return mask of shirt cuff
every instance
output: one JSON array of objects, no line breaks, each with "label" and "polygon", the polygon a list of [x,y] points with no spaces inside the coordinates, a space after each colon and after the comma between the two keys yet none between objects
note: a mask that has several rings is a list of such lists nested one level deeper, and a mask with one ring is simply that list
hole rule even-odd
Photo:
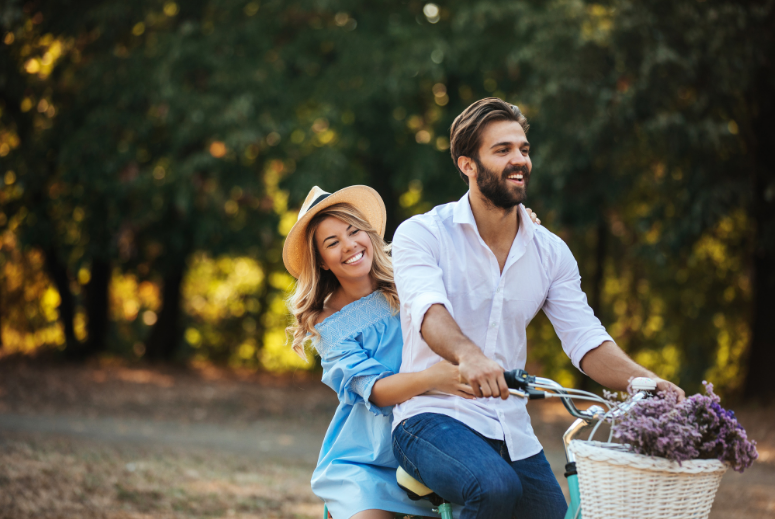
[{"label": "shirt cuff", "polygon": [[602,333],[585,340],[575,348],[572,355],[570,355],[571,361],[574,366],[585,375],[587,375],[581,368],[580,362],[588,352],[595,349],[607,341],[614,342],[611,336],[605,333]]},{"label": "shirt cuff", "polygon": [[410,311],[410,326],[416,329],[417,333],[421,335],[421,328],[424,317],[430,307],[435,304],[442,304],[454,319],[453,307],[445,294],[439,293],[427,292],[420,294],[413,298]]},{"label": "shirt cuff", "polygon": [[376,406],[370,401],[370,397],[374,384],[381,379],[393,375],[393,372],[388,371],[377,375],[358,376],[353,378],[351,385],[352,389],[361,396],[367,409],[377,416],[387,416],[391,414],[393,406],[381,407]]}]

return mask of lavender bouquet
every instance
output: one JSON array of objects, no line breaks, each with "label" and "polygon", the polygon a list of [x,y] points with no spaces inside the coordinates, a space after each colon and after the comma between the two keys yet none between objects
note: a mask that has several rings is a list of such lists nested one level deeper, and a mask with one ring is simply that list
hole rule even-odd
[{"label": "lavender bouquet", "polygon": [[666,458],[678,462],[696,459],[718,459],[741,473],[752,464],[757,457],[756,442],[748,439],[745,431],[732,412],[720,406],[720,398],[713,393],[713,384],[704,382],[706,395],[696,394],[679,403],[676,392],[661,392],[658,398],[647,399],[639,403],[612,425],[613,437],[629,444],[632,451],[639,454]]}]

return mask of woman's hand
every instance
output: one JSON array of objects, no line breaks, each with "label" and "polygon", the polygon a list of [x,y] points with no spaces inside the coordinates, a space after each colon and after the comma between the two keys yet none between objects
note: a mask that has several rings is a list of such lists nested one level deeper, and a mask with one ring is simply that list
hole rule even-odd
[{"label": "woman's hand", "polygon": [[529,208],[525,208],[530,217],[533,222],[534,223],[540,225],[542,221],[538,218],[536,213],[532,211],[533,210]]},{"label": "woman's hand", "polygon": [[427,378],[429,387],[429,391],[435,391],[458,396],[469,399],[475,399],[472,388],[468,385],[460,381],[460,379],[458,367],[445,360],[443,360],[426,369],[423,373]]}]

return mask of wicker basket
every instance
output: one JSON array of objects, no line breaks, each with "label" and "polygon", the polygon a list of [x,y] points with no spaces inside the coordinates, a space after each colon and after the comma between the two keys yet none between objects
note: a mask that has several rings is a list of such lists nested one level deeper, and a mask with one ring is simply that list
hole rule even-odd
[{"label": "wicker basket", "polygon": [[570,447],[576,459],[583,519],[699,519],[708,517],[718,486],[728,466],[717,460],[695,460],[678,463],[664,459],[627,452],[621,445],[573,440]]}]

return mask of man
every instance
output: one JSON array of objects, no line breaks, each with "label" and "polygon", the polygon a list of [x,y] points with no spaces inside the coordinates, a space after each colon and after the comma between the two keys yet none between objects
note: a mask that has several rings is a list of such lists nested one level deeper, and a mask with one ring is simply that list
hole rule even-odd
[{"label": "man", "polygon": [[471,385],[478,399],[468,400],[451,396],[421,395],[394,408],[393,441],[395,455],[405,470],[449,501],[464,505],[460,518],[563,518],[566,508],[564,497],[531,427],[524,400],[510,397],[502,371],[524,367],[526,358],[526,326],[539,310],[544,309],[574,365],[603,385],[618,390],[625,389],[631,377],[645,376],[656,380],[659,390],[683,391],[635,363],[617,347],[593,313],[580,286],[579,269],[566,243],[544,228],[533,224],[522,206],[532,171],[526,119],[518,108],[494,97],[474,102],[452,123],[450,143],[452,157],[470,191],[461,199],[410,219],[397,228],[393,243],[393,262],[400,301],[404,342],[402,372],[416,372],[444,359],[458,365],[461,377]]}]

